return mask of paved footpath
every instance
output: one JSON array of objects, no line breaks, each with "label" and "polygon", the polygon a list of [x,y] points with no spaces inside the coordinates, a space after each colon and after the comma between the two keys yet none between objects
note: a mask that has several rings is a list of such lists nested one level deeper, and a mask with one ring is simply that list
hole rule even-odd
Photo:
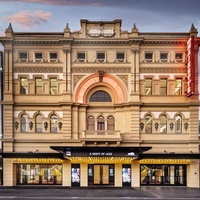
[{"label": "paved footpath", "polygon": [[8,187],[10,188],[4,187],[0,187],[0,199],[7,200],[15,199],[16,200],[73,200],[77,199],[92,200],[119,200],[152,199],[156,200],[157,199],[164,199],[173,200],[177,199],[182,200],[195,200],[200,199],[200,188],[176,187],[161,187],[153,186],[149,187],[145,186],[146,187],[134,188],[127,187],[119,188],[112,188],[108,187],[100,188],[95,187],[93,188],[78,188],[56,187]]}]

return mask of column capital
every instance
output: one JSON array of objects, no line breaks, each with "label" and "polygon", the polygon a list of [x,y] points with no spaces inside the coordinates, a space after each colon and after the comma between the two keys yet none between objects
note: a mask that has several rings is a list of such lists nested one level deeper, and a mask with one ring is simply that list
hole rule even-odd
[{"label": "column capital", "polygon": [[139,54],[140,52],[140,50],[138,49],[131,49],[131,52],[135,54]]}]

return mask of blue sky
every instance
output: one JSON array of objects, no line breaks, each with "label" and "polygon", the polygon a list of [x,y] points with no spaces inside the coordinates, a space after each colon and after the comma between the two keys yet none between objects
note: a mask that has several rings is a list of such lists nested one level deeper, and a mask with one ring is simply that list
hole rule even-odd
[{"label": "blue sky", "polygon": [[195,26],[198,30],[200,27],[200,0],[0,0],[0,36],[4,35],[5,30],[10,22],[15,32],[29,32],[33,31],[48,32],[62,32],[68,22],[71,31],[80,30],[80,19],[107,21],[117,19],[122,19],[122,29],[130,32],[135,22],[140,32],[188,32],[193,22]]}]

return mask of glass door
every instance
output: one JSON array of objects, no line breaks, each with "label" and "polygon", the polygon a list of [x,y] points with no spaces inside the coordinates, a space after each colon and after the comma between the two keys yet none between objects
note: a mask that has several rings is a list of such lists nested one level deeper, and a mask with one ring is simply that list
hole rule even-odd
[{"label": "glass door", "polygon": [[109,165],[94,165],[94,184],[98,184],[102,185],[109,184]]}]

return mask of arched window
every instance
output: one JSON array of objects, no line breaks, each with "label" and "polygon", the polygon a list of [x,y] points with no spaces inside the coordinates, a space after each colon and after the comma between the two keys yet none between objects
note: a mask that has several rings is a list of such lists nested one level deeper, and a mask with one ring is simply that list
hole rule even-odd
[{"label": "arched window", "polygon": [[107,119],[107,130],[115,130],[115,124],[114,117],[113,116],[109,116]]},{"label": "arched window", "polygon": [[97,120],[97,130],[105,130],[105,121],[103,116],[99,116]]},{"label": "arched window", "polygon": [[36,126],[35,128],[36,132],[42,132],[42,115],[38,114],[36,117],[35,127]]},{"label": "arched window", "polygon": [[95,130],[95,120],[93,116],[89,116],[87,119],[87,130]]},{"label": "arched window", "polygon": [[177,133],[181,133],[182,131],[182,117],[180,115],[176,115],[175,120],[175,132]]},{"label": "arched window", "polygon": [[90,102],[112,102],[112,100],[110,96],[107,92],[103,91],[98,91],[94,93],[93,93],[91,97],[90,98]]},{"label": "arched window", "polygon": [[151,115],[146,115],[145,120],[145,133],[152,133],[152,119]]},{"label": "arched window", "polygon": [[167,119],[165,115],[161,115],[160,120],[160,133],[167,133]]},{"label": "arched window", "polygon": [[21,116],[21,132],[27,132],[28,130],[28,126],[27,122],[28,124],[27,116],[25,114]]},{"label": "arched window", "polygon": [[51,115],[50,124],[50,132],[55,133],[57,133],[57,116],[55,115]]}]

